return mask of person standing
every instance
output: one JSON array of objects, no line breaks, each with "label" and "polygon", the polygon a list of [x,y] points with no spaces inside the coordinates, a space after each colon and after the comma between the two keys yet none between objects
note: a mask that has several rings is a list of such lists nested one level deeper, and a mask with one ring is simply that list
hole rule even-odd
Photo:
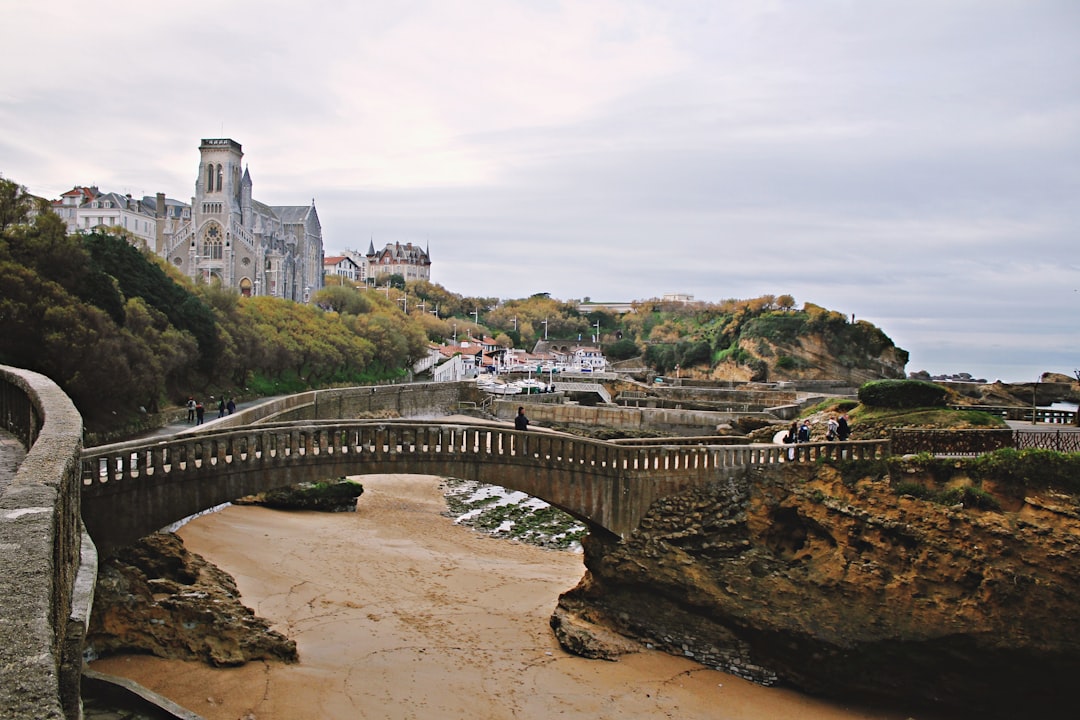
[{"label": "person standing", "polygon": [[186,406],[187,406],[187,423],[195,423],[196,403],[193,397],[189,396]]},{"label": "person standing", "polygon": [[835,416],[830,416],[827,422],[827,429],[826,440],[831,441],[837,439],[839,424]]},{"label": "person standing", "polygon": [[201,401],[196,401],[195,409],[196,417],[196,424],[200,425],[203,424],[205,410],[203,405]]},{"label": "person standing", "polygon": [[230,397],[226,406],[227,412],[230,415],[234,413],[236,409],[236,405],[233,398]]},{"label": "person standing", "polygon": [[528,429],[529,420],[525,414],[523,406],[519,406],[517,414],[514,422],[515,426],[515,430],[523,431],[527,431]]},{"label": "person standing", "polygon": [[810,442],[810,429],[808,421],[804,420],[799,428],[798,435],[798,443],[806,443]]},{"label": "person standing", "polygon": [[850,435],[850,427],[846,415],[842,414],[838,421],[837,436],[840,441],[846,441]]},{"label": "person standing", "polygon": [[224,395],[219,399],[218,408],[218,418],[224,417],[226,410],[226,405]]}]

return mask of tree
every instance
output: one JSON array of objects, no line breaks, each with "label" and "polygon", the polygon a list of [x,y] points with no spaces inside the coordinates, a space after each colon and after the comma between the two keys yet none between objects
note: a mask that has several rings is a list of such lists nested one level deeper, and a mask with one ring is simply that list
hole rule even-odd
[{"label": "tree", "polygon": [[34,197],[28,194],[25,188],[12,181],[0,178],[0,233],[4,233],[12,225],[24,223],[33,215],[35,210],[41,208],[35,202]]}]

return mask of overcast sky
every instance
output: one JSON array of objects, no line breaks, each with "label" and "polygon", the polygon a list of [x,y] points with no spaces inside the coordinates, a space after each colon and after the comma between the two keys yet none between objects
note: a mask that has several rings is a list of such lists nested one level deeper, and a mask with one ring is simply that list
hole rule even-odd
[{"label": "overcast sky", "polygon": [[0,174],[49,199],[78,184],[138,195],[160,193],[189,202],[194,192],[200,139],[225,136],[242,143],[257,199],[272,206],[316,203],[328,254],[398,241],[430,247],[433,280],[459,294],[512,298],[548,291],[556,298],[625,301],[678,292],[706,301],[785,294],[875,323],[912,356],[907,369],[1028,382],[1045,370],[1070,374],[1080,366],[1080,3],[1075,0],[913,0],[491,1],[453,0],[143,3],[0,0],[0,39],[8,64],[0,80]]}]

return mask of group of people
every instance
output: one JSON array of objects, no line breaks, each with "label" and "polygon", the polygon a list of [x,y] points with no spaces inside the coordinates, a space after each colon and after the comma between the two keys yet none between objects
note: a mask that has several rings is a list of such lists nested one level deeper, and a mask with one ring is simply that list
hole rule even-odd
[{"label": "group of people", "polygon": [[[194,399],[190,395],[186,405],[187,409],[187,419],[188,423],[203,424],[205,415],[205,408],[202,402]],[[223,417],[227,414],[232,414],[236,409],[236,405],[234,401],[231,397],[227,399],[223,395],[218,402],[218,418]],[[213,401],[213,395],[210,400]]]},{"label": "group of people", "polygon": [[[836,440],[845,441],[850,437],[850,426],[845,413],[838,416],[830,416],[827,423],[826,441]],[[811,431],[809,421],[804,419],[801,424],[797,422],[793,422],[788,432],[782,440],[786,443],[809,443],[811,438]]]}]

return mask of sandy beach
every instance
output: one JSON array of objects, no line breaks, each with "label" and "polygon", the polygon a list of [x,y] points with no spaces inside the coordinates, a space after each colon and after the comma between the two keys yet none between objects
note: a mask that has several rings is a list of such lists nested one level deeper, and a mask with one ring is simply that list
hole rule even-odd
[{"label": "sandy beach", "polygon": [[760,687],[687,660],[652,651],[626,656],[618,662],[587,660],[564,653],[554,639],[547,623],[560,593],[574,586],[585,572],[580,555],[486,537],[443,516],[445,506],[437,477],[363,476],[364,491],[356,513],[329,514],[276,511],[258,507],[234,507],[194,520],[178,531],[187,546],[235,576],[245,604],[298,643],[299,664],[253,662],[241,668],[215,669],[200,664],[138,656],[112,657],[93,663],[92,669],[131,678],[211,720],[352,720],[356,719],[485,720],[666,718],[728,720],[798,718],[804,720],[898,720],[909,716],[845,707],[782,689]]}]

